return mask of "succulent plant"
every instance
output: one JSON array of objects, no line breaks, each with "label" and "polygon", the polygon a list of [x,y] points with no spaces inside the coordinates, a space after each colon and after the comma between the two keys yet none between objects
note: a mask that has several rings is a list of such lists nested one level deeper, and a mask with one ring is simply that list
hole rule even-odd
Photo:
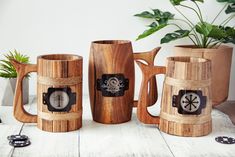
[{"label": "succulent plant", "polygon": [[0,60],[0,77],[7,78],[15,78],[17,77],[17,73],[15,69],[11,63],[10,60],[13,59],[22,63],[29,63],[29,57],[25,55],[22,54],[16,50],[12,51],[10,51],[6,54],[4,55],[5,59]]}]

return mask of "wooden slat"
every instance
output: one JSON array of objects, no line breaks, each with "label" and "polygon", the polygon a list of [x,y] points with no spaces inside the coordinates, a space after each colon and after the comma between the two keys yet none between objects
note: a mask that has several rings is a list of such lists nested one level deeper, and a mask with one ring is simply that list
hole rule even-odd
[{"label": "wooden slat", "polygon": [[24,134],[30,137],[30,140],[32,144],[30,146],[18,149],[15,149],[14,152],[13,157],[78,157],[79,155],[79,144],[79,138],[78,140],[79,135],[78,131],[71,132],[67,133],[52,133],[43,131],[37,128],[36,125],[30,124],[26,124],[22,130],[22,134]]},{"label": "wooden slat", "polygon": [[[158,131],[156,126],[140,124],[135,117],[135,109],[131,122],[118,125],[106,125],[97,123],[92,121],[90,111],[88,98],[84,96],[84,111],[83,120],[84,124],[82,130],[66,133],[51,133],[42,131],[37,128],[35,124],[25,124],[21,133],[29,136],[32,143],[30,146],[23,148],[18,148],[14,149],[8,145],[7,135],[18,134],[23,123],[16,121],[12,115],[13,111],[12,107],[0,106],[0,116],[3,122],[0,126],[0,157],[27,157],[79,157],[77,156],[86,157],[126,157],[130,156],[135,157],[143,156],[152,157],[173,157],[205,157],[209,156],[218,157],[235,157],[235,145],[226,145],[215,142],[215,137],[223,135],[228,136],[235,137],[235,127],[227,116],[217,110],[213,110],[212,114],[213,120],[213,132],[207,136],[194,138],[173,136]],[[159,106],[153,106],[150,110],[151,113],[159,113]],[[36,107],[30,109],[31,114],[36,112]],[[27,110],[30,106],[26,105]]]},{"label": "wooden slat", "polygon": [[14,150],[14,148],[13,147],[9,145],[9,142],[7,138],[9,135],[13,135],[18,134],[21,128],[21,126],[19,125],[6,125],[0,124],[0,156],[3,157],[10,157]]},{"label": "wooden slat", "polygon": [[134,108],[134,113],[132,117],[132,121],[126,123],[115,125],[106,125],[94,122],[91,117],[89,103],[85,98],[84,103],[83,126],[80,132],[80,156],[83,157],[157,157],[155,156],[162,157],[160,156],[168,157],[172,157],[171,153],[160,134],[159,130],[154,126],[146,126],[139,123],[136,118],[136,113],[135,115],[136,110]]},{"label": "wooden slat", "polygon": [[[7,138],[8,136],[13,135],[19,134],[21,130],[23,124],[15,119],[13,115],[13,107],[11,106],[1,106],[0,104],[0,117],[2,121],[2,123],[0,123],[0,157],[9,157],[14,153],[14,149],[13,147],[9,145],[9,142]],[[29,110],[30,106],[34,99],[35,98],[31,97],[29,99],[29,103],[28,105],[24,105],[25,110]]]},{"label": "wooden slat", "polygon": [[231,145],[221,144],[216,142],[215,139],[218,136],[229,136],[235,138],[235,126],[233,125],[228,117],[222,113],[216,110],[213,110],[212,114],[213,120],[212,119],[213,124],[213,128],[212,133],[207,136],[202,137],[188,138],[173,136],[163,133],[162,134],[169,146],[173,153],[175,157],[228,157],[235,157],[235,144]]},{"label": "wooden slat", "polygon": [[[64,157],[78,157],[79,155],[79,131],[75,131],[66,133],[54,133],[43,131],[37,128],[36,124],[25,124],[22,130],[22,134],[26,135],[30,138],[31,144],[30,146],[23,148],[14,150],[13,157]],[[29,112],[36,113],[36,102],[32,104],[32,106]]]}]

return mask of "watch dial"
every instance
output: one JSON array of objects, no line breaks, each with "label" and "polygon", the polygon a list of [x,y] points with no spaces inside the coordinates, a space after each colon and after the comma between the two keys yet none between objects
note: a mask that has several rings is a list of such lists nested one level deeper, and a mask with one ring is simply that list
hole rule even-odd
[{"label": "watch dial", "polygon": [[181,98],[181,99],[180,103],[183,110],[189,112],[194,112],[198,110],[200,106],[201,102],[199,95],[198,95],[194,93],[188,93],[184,94]]},{"label": "watch dial", "polygon": [[55,92],[51,93],[49,100],[52,107],[54,107],[56,109],[64,109],[69,103],[69,97],[67,93],[63,91],[53,91]]}]

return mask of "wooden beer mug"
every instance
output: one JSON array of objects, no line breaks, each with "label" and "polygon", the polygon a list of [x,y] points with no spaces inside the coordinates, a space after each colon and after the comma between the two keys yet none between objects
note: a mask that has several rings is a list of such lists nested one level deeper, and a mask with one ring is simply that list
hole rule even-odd
[{"label": "wooden beer mug", "polygon": [[[107,124],[116,124],[126,122],[131,119],[132,111],[133,106],[137,106],[137,101],[134,101],[135,70],[134,65],[134,60],[143,60],[150,65],[154,65],[154,59],[156,55],[160,48],[157,48],[149,52],[145,53],[137,53],[133,54],[132,45],[130,41],[118,40],[104,40],[102,41],[96,41],[92,42],[91,47],[89,63],[89,89],[91,109],[93,118],[94,121]],[[149,82],[148,105],[153,105],[157,100],[157,89],[156,78],[152,77]]]},{"label": "wooden beer mug", "polygon": [[[66,132],[79,129],[82,125],[82,64],[83,60],[81,56],[64,54],[46,55],[37,57],[37,64],[23,64],[18,62],[14,60],[11,61],[17,71],[18,75],[17,80],[16,92],[14,100],[14,115],[16,119],[22,122],[27,123],[37,123],[37,127],[44,131],[55,132]],[[32,115],[24,110],[22,100],[22,81],[25,76],[31,72],[37,72],[37,115]]]},{"label": "wooden beer mug", "polygon": [[[212,108],[211,89],[211,61],[206,59],[199,58],[181,57],[171,57],[167,59],[167,67],[153,66],[146,65],[142,63],[137,61],[137,63],[140,67],[143,73],[143,77],[140,92],[139,100],[137,110],[137,116],[140,121],[146,124],[158,124],[160,130],[169,134],[181,136],[201,136],[209,134],[212,130],[212,125],[211,112]],[[160,116],[154,116],[149,113],[147,109],[148,104],[147,97],[148,88],[147,86],[149,79],[158,74],[166,74],[164,82],[163,92],[162,96]]]}]

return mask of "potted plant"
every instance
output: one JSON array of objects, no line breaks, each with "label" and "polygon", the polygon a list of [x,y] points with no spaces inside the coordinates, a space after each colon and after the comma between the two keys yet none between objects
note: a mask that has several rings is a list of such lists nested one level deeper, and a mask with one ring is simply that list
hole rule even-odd
[{"label": "potted plant", "polygon": [[[4,55],[5,58],[1,60],[0,61],[0,77],[8,79],[7,80],[6,86],[5,88],[4,95],[2,99],[2,105],[6,106],[10,106],[13,105],[13,101],[15,90],[17,78],[17,73],[15,69],[11,63],[10,64],[10,59],[14,59],[22,63],[29,63],[29,57],[20,53],[15,50],[13,52],[9,51],[8,54]],[[29,91],[29,84],[28,77],[30,76],[28,76],[24,78],[23,83],[23,103],[26,104],[28,103]]]},{"label": "potted plant", "polygon": [[[165,12],[158,9],[152,9],[152,12],[149,11],[145,11],[139,14],[136,14],[135,16],[152,20],[152,22],[148,27],[148,29],[138,36],[137,40],[142,39],[168,26],[173,26],[177,30],[171,33],[167,33],[161,40],[161,44],[168,43],[175,40],[184,38],[188,38],[192,41],[193,45],[183,45],[175,46],[174,52],[176,56],[188,56],[201,57],[212,60],[212,97],[213,105],[217,105],[227,100],[229,89],[230,74],[231,68],[232,56],[233,48],[228,46],[224,45],[224,43],[228,43],[235,44],[235,32],[234,25],[229,27],[229,23],[235,16],[235,0],[218,0],[216,1],[225,4],[215,17],[209,21],[206,21],[204,17],[200,8],[200,3],[204,3],[204,0],[170,0],[170,2],[175,9],[183,18],[176,18],[174,14],[170,12],[166,11]],[[190,20],[191,14],[184,14],[181,10],[182,8],[191,10],[198,17],[198,21],[194,22]],[[228,17],[222,21],[219,21],[218,18],[223,12],[224,10]]]}]

